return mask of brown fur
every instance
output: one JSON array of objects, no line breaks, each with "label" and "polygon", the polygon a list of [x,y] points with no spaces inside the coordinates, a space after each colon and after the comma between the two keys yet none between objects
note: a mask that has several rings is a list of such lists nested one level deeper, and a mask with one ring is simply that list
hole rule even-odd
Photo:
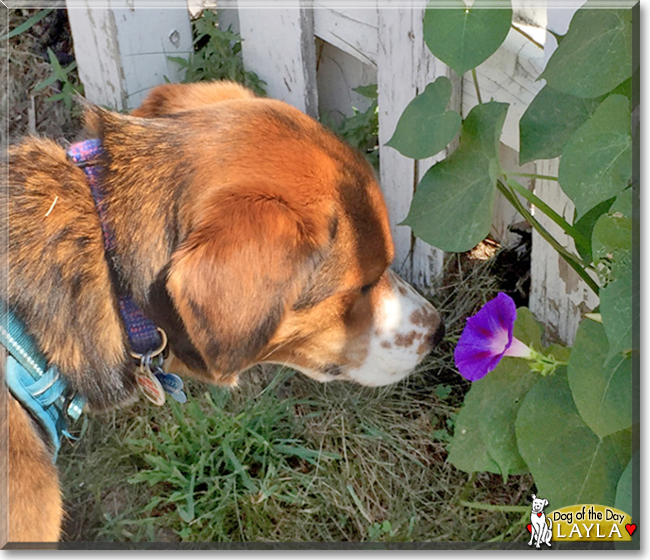
[{"label": "brown fur", "polygon": [[255,99],[255,93],[238,84],[231,82],[203,82],[183,85],[179,84],[166,84],[156,87],[147,97],[140,106],[131,113],[135,116],[148,118],[163,116],[202,107],[230,99]]},{"label": "brown fur", "polygon": [[[110,223],[117,242],[115,269],[112,273],[105,259],[100,224],[83,172],[67,161],[64,150],[52,141],[31,137],[9,151],[8,186],[0,195],[0,222],[10,224],[8,245],[0,247],[0,259],[10,263],[7,297],[35,337],[48,360],[57,364],[95,409],[122,404],[134,391],[133,366],[117,305],[113,280],[128,288],[150,317],[167,331],[172,351],[192,374],[206,381],[232,385],[244,369],[263,361],[287,363],[330,375],[363,361],[372,327],[372,307],[388,283],[385,272],[394,255],[385,205],[372,170],[364,158],[305,115],[281,102],[255,98],[251,92],[233,84],[197,84],[189,86],[169,85],[157,87],[131,117],[92,108],[87,111],[88,133],[101,139],[104,149],[102,185],[106,191]],[[25,413],[11,398],[9,404],[10,456],[10,541],[57,540],[62,512],[56,474],[46,450]]]}]

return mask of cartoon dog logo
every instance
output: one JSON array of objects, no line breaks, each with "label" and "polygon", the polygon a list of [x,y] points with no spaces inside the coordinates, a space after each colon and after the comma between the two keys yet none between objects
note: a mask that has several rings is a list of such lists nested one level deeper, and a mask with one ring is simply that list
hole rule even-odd
[{"label": "cartoon dog logo", "polygon": [[532,546],[533,541],[536,537],[536,548],[540,548],[540,544],[544,543],[551,547],[552,530],[551,529],[552,523],[551,519],[546,517],[543,510],[546,505],[548,505],[548,500],[544,499],[539,499],[534,495],[532,495],[532,509],[530,517],[530,524],[528,527],[531,533],[531,538],[528,545]]}]

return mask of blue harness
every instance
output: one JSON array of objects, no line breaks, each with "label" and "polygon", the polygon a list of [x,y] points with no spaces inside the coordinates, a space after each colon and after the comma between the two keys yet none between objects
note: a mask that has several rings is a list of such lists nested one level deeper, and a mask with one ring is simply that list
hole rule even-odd
[{"label": "blue harness", "polygon": [[42,427],[49,439],[54,451],[53,461],[55,461],[61,445],[61,436],[72,437],[68,430],[68,420],[75,421],[80,417],[86,400],[80,395],[73,391],[69,383],[60,373],[55,365],[49,367],[32,337],[27,333],[23,324],[12,311],[4,303],[0,301],[0,342],[8,351],[6,363],[6,384],[11,393],[34,417]]},{"label": "blue harness", "polygon": [[[11,393],[40,424],[48,437],[54,451],[52,459],[55,463],[62,441],[62,436],[73,438],[68,429],[68,421],[78,420],[86,403],[85,399],[74,390],[55,365],[48,366],[47,361],[19,318],[4,302],[0,301],[0,342],[8,351],[6,366],[6,384]],[[183,390],[183,381],[176,375],[162,370],[162,351],[166,348],[167,339],[166,334],[147,318],[129,293],[119,293],[118,297],[121,316],[125,325],[133,356],[139,363],[136,380],[144,395],[155,404],[163,405],[165,392],[180,402],[185,402],[186,396]],[[102,152],[101,143],[97,138],[74,144],[67,151],[69,160],[84,170],[97,209],[102,227],[106,257],[111,265],[115,249],[115,237],[107,219],[107,204],[100,180],[101,169],[98,162]]]}]

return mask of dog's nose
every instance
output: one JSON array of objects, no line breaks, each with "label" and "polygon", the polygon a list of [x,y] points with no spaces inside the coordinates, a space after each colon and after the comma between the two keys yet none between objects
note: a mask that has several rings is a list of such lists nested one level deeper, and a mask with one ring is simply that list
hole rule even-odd
[{"label": "dog's nose", "polygon": [[441,342],[445,335],[445,329],[444,322],[441,320],[436,331],[431,337],[431,341],[432,347],[435,347]]}]

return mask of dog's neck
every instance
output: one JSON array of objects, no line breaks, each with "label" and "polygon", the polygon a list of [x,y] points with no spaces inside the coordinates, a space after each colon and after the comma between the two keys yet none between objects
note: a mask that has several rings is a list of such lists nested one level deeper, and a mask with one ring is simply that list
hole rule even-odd
[{"label": "dog's neck", "polygon": [[192,158],[184,154],[182,127],[172,119],[161,121],[127,118],[115,119],[112,114],[102,121],[99,137],[103,145],[102,186],[106,193],[107,219],[115,238],[115,256],[113,264],[118,277],[113,280],[121,283],[120,288],[127,290],[149,318],[167,332],[172,350],[195,374],[208,380],[207,368],[200,354],[191,342],[166,288],[167,275],[173,253],[186,237],[191,221],[188,216],[187,192],[193,176]]},{"label": "dog's neck", "polygon": [[[10,149],[7,189],[0,189],[0,222],[9,223],[8,242],[0,244],[0,261],[11,264],[6,293],[7,301],[25,324],[49,362],[57,365],[95,409],[115,406],[129,399],[135,389],[134,368],[116,298],[116,279],[112,278],[105,256],[102,232],[95,205],[84,173],[66,158],[65,150],[53,142],[29,137],[21,144]],[[89,133],[105,142],[105,164],[104,177],[110,221],[117,243],[115,263],[120,279],[152,320],[173,335],[172,347],[181,348],[187,365],[201,371],[201,359],[187,338],[165,290],[166,268],[174,251],[187,234],[180,224],[191,223],[184,213],[185,186],[191,179],[192,171],[175,150],[183,149],[169,139],[180,137],[161,125],[144,120],[109,116]]]},{"label": "dog's neck", "polygon": [[174,251],[188,233],[180,226],[188,221],[183,219],[185,194],[193,172],[187,158],[177,156],[185,148],[177,140],[178,136],[156,122],[140,119],[115,119],[110,116],[103,119],[99,137],[103,147],[103,155],[101,179],[106,198],[108,225],[115,236],[115,252],[114,265],[124,288],[130,292],[140,306],[148,305],[151,287],[159,278],[161,272],[168,264]]}]

